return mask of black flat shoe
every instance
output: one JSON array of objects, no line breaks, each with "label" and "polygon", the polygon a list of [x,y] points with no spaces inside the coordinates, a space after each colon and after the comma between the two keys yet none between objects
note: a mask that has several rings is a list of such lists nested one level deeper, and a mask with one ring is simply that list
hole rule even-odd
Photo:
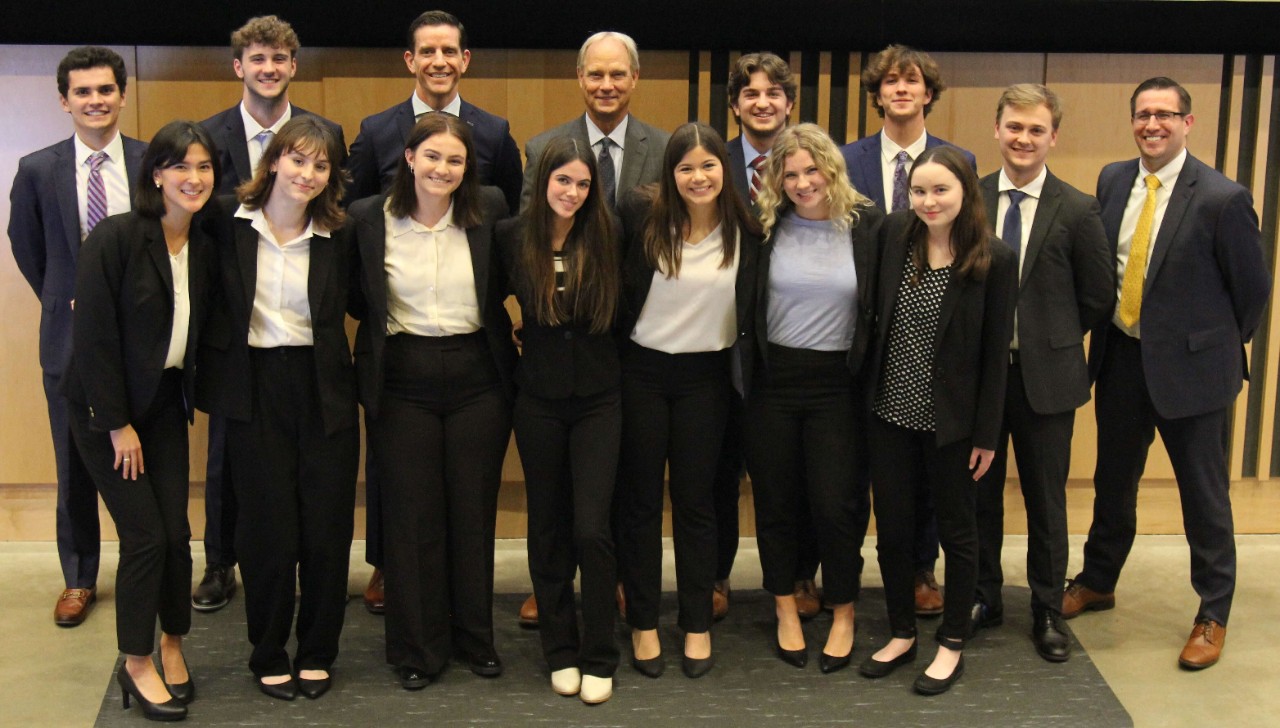
[{"label": "black flat shoe", "polygon": [[878,679],[888,676],[898,667],[914,661],[917,655],[917,644],[913,643],[907,651],[895,658],[886,662],[878,661],[872,655],[860,665],[859,672],[865,677],[872,679]]},{"label": "black flat shoe", "polygon": [[784,649],[779,642],[775,642],[775,648],[777,656],[783,661],[797,668],[804,668],[807,664],[808,658],[807,649],[791,650]]},{"label": "black flat shoe", "polygon": [[851,661],[852,649],[849,654],[839,657],[828,655],[825,651],[820,654],[819,663],[820,671],[824,674],[828,674],[842,669],[848,666]]},{"label": "black flat shoe", "polygon": [[295,700],[298,694],[298,683],[291,677],[290,679],[278,684],[267,684],[259,680],[259,688],[262,693],[270,697],[282,700],[289,701]]},{"label": "black flat shoe", "polygon": [[317,699],[326,693],[331,688],[331,678],[327,677],[316,679],[308,679],[299,677],[297,680],[298,686],[298,692],[305,697],[312,699]]},{"label": "black flat shoe", "polygon": [[650,678],[657,678],[661,676],[665,669],[665,663],[661,654],[653,658],[645,659],[640,659],[632,655],[631,662],[632,667],[638,672]]},{"label": "black flat shoe", "polygon": [[922,695],[937,695],[948,691],[964,672],[964,659],[962,655],[952,673],[948,677],[941,679],[936,679],[922,673],[917,677],[913,684],[914,691]]},{"label": "black flat shoe", "polygon": [[144,698],[130,674],[122,663],[116,674],[116,678],[122,690],[123,709],[130,709],[131,698],[137,700],[144,717],[149,720],[158,721],[176,721],[185,719],[188,712],[186,706],[177,699],[172,697],[163,703],[154,703]]},{"label": "black flat shoe", "polygon": [[420,690],[426,687],[433,682],[433,677],[424,671],[417,668],[406,666],[402,666],[395,669],[402,686],[406,690]]},{"label": "black flat shoe", "polygon": [[503,664],[496,652],[490,651],[468,656],[468,662],[470,670],[476,675],[484,677],[496,677],[501,675],[503,671]]},{"label": "black flat shoe", "polygon": [[694,679],[701,677],[711,670],[715,663],[715,659],[714,655],[704,658],[696,659],[684,655],[682,658],[682,670],[686,677]]}]

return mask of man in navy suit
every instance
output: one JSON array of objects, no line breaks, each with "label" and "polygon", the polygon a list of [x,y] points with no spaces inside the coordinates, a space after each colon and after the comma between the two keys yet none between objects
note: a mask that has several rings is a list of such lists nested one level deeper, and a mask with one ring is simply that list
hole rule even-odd
[{"label": "man in navy suit", "polygon": [[1096,200],[1058,179],[1045,165],[1055,144],[1062,115],[1059,97],[1040,84],[1018,84],[1005,89],[998,103],[995,132],[1002,160],[1002,169],[980,180],[989,224],[1015,252],[1020,269],[1014,334],[1010,347],[1002,432],[993,463],[977,488],[978,556],[978,588],[970,615],[972,630],[1001,624],[1003,614],[1001,556],[1004,527],[1004,498],[1011,436],[1028,524],[1027,579],[1031,587],[1032,635],[1036,652],[1047,661],[1062,662],[1069,658],[1071,639],[1060,612],[1068,558],[1066,490],[1076,409],[1090,399],[1090,384],[1083,343],[1084,334],[1108,319],[1115,304],[1115,277],[1113,261]]},{"label": "man in navy suit", "polygon": [[66,585],[53,612],[58,626],[75,626],[82,623],[95,602],[100,550],[97,492],[72,441],[67,402],[59,387],[70,357],[73,298],[79,247],[93,226],[109,215],[127,212],[146,144],[119,134],[119,114],[125,103],[127,75],[122,57],[109,49],[91,46],[74,49],[63,58],[56,73],[62,108],[71,116],[75,132],[71,138],[21,158],[12,188],[8,233],[17,265],[41,302],[39,353],[55,452],[58,486],[56,522],[58,551]]},{"label": "man in navy suit", "polygon": [[[887,47],[872,60],[862,73],[862,84],[884,122],[881,131],[842,147],[850,181],[857,190],[871,198],[882,210],[888,212],[910,208],[907,181],[912,162],[926,149],[950,143],[926,133],[925,119],[945,88],[938,65],[930,56],[919,50],[896,44]],[[932,501],[926,491],[917,495],[915,560],[917,572],[915,582],[916,613],[922,617],[942,614],[943,601],[934,574],[934,567],[938,554],[938,540]],[[964,156],[977,171],[973,153],[960,149]]]},{"label": "man in navy suit", "polygon": [[1093,520],[1084,551],[1084,568],[1067,586],[1062,609],[1064,617],[1115,607],[1115,586],[1135,536],[1137,488],[1156,429],[1164,442],[1175,473],[1191,555],[1191,584],[1201,599],[1194,626],[1178,662],[1186,669],[1203,669],[1220,659],[1235,585],[1236,557],[1227,465],[1229,412],[1248,370],[1243,347],[1254,334],[1269,299],[1271,280],[1249,191],[1188,154],[1185,141],[1194,124],[1189,93],[1172,79],[1158,76],[1139,84],[1131,98],[1131,122],[1140,158],[1106,165],[1097,182],[1103,223],[1115,261],[1118,280],[1116,314],[1092,333],[1090,373],[1096,377],[1097,455]]},{"label": "man in navy suit", "polygon": [[[201,122],[217,146],[222,173],[217,193],[234,194],[236,187],[251,179],[258,162],[274,134],[293,117],[313,114],[289,103],[289,85],[297,70],[297,52],[301,44],[290,24],[273,15],[251,18],[231,35],[232,68],[243,83],[242,102]],[[218,414],[209,417],[209,432],[205,495],[205,536],[206,570],[191,598],[194,609],[205,612],[215,611],[226,605],[236,590],[235,567],[237,560],[235,549],[236,504],[226,452],[226,419]],[[337,136],[341,148],[346,152],[342,129],[338,124],[324,120]],[[332,160],[339,166],[345,160]]]},{"label": "man in navy suit", "polygon": [[460,98],[458,86],[469,65],[471,56],[465,29],[456,17],[446,11],[426,11],[410,24],[404,60],[416,83],[415,90],[409,99],[362,121],[358,135],[352,145],[347,167],[353,181],[347,196],[348,202],[382,192],[389,186],[404,155],[404,143],[417,118],[430,111],[443,111],[464,119],[472,128],[476,158],[476,168],[481,184],[498,186],[502,191],[511,211],[518,205],[522,178],[520,155],[507,120],[487,112]]}]

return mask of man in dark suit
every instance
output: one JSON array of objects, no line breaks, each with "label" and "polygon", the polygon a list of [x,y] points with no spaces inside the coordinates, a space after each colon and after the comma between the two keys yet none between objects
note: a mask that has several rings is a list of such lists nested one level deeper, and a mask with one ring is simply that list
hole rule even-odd
[{"label": "man in dark suit", "polygon": [[1135,536],[1137,488],[1156,429],[1167,449],[1177,481],[1191,556],[1191,582],[1201,600],[1191,635],[1178,660],[1185,669],[1200,669],[1216,664],[1221,654],[1235,585],[1236,557],[1228,481],[1228,414],[1247,372],[1244,346],[1254,334],[1270,296],[1271,277],[1260,244],[1260,231],[1249,191],[1188,154],[1185,140],[1194,123],[1189,93],[1172,79],[1157,77],[1140,83],[1131,98],[1131,120],[1140,158],[1105,166],[1097,183],[1103,223],[1115,259],[1119,284],[1115,315],[1092,333],[1090,372],[1096,379],[1098,439],[1093,520],[1084,551],[1084,568],[1066,587],[1062,612],[1067,619],[1087,611],[1114,608],[1114,589]]},{"label": "man in dark suit", "polygon": [[41,302],[39,354],[54,446],[58,485],[56,524],[58,551],[66,585],[53,612],[58,626],[75,626],[82,623],[95,601],[100,549],[97,492],[71,439],[68,404],[59,387],[70,357],[76,264],[80,245],[91,229],[106,216],[127,211],[146,144],[119,134],[119,113],[124,106],[127,75],[123,59],[113,51],[99,47],[84,47],[71,50],[58,65],[57,81],[62,107],[71,117],[76,134],[68,139],[21,158],[13,184],[8,232],[16,264]]},{"label": "man in dark suit", "polygon": [[[873,105],[884,121],[882,131],[841,147],[850,181],[857,190],[871,198],[886,213],[910,208],[907,180],[912,163],[924,150],[949,143],[927,133],[924,120],[945,88],[938,65],[928,54],[913,48],[894,44],[884,49],[863,69],[862,82]],[[927,490],[917,494],[915,514],[917,519],[915,596],[917,615],[933,617],[942,613],[943,600],[933,572],[938,553],[938,540],[932,500]],[[976,171],[976,160],[973,154],[961,148],[962,153]]]},{"label": "man in dark suit", "polygon": [[415,90],[409,99],[362,120],[357,139],[352,144],[346,168],[353,179],[346,198],[348,202],[386,191],[404,155],[405,141],[417,118],[430,111],[444,111],[467,121],[473,133],[477,172],[481,183],[501,188],[510,209],[515,210],[519,200],[522,172],[518,147],[511,135],[509,121],[485,111],[460,98],[458,87],[471,59],[466,32],[458,18],[445,11],[426,11],[410,24],[404,60],[416,83]]},{"label": "man in dark suit", "polygon": [[971,613],[972,630],[999,625],[1003,613],[1001,555],[1004,524],[1004,495],[1011,435],[1028,521],[1027,579],[1032,591],[1033,641],[1038,655],[1055,663],[1069,659],[1071,639],[1060,612],[1069,551],[1065,496],[1075,412],[1091,395],[1083,342],[1084,334],[1105,321],[1114,307],[1115,275],[1096,200],[1059,180],[1045,165],[1051,148],[1055,146],[1062,113],[1058,95],[1038,84],[1018,84],[1005,89],[999,101],[994,132],[1002,155],[1002,169],[980,180],[989,224],[1014,251],[1019,263],[1019,288],[1007,382],[1002,433],[993,464],[978,486],[977,505],[979,571],[977,593]]},{"label": "man in dark suit", "polygon": [[[232,67],[244,84],[242,102],[201,122],[213,139],[218,151],[222,173],[217,193],[233,195],[237,186],[251,179],[258,162],[274,134],[294,116],[314,114],[289,103],[288,89],[297,69],[297,52],[301,44],[290,24],[273,15],[251,18],[231,35]],[[237,561],[234,545],[237,508],[226,453],[226,419],[218,415],[210,415],[205,495],[205,539],[206,569],[192,596],[193,609],[211,613],[226,605],[236,590],[235,568]],[[324,120],[337,136],[341,148],[346,152],[342,129],[338,124]]]},{"label": "man in dark suit", "polygon": [[640,77],[638,50],[634,40],[621,32],[600,32],[589,37],[579,50],[576,72],[586,106],[584,115],[537,135],[525,145],[526,161],[521,206],[528,204],[542,151],[550,140],[562,136],[571,136],[589,145],[599,160],[604,193],[611,205],[616,204],[631,188],[656,181],[661,173],[662,157],[670,134],[629,115],[631,95]]}]

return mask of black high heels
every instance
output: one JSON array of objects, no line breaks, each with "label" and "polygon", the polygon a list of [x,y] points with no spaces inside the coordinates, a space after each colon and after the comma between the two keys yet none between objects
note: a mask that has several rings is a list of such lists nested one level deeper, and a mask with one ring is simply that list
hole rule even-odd
[{"label": "black high heels", "polygon": [[775,649],[778,656],[781,660],[797,668],[803,668],[807,665],[808,657],[807,648],[803,648],[798,650],[787,650],[782,647],[780,641],[775,641]]},{"label": "black high heels", "polygon": [[263,682],[259,679],[258,684],[260,691],[267,696],[278,699],[288,701],[292,701],[296,699],[299,693],[298,683],[291,677],[282,683],[270,684]]},{"label": "black high heels", "polygon": [[[194,683],[190,676],[190,672],[188,667],[188,679],[182,683],[170,683],[166,680],[165,685],[171,695],[186,706],[195,700],[196,692]],[[186,666],[185,655],[182,660],[185,668]]]},{"label": "black high heels", "polygon": [[137,700],[144,717],[149,720],[160,721],[176,721],[185,719],[187,715],[187,707],[177,699],[172,697],[168,700],[162,703],[151,702],[144,697],[123,663],[116,672],[116,678],[122,690],[123,708],[127,710],[130,706],[131,698]]}]

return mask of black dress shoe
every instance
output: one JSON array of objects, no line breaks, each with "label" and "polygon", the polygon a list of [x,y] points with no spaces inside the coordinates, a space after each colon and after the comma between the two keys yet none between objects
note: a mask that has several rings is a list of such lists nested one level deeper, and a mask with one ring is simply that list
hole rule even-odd
[{"label": "black dress shoe", "polygon": [[936,679],[922,673],[914,680],[913,687],[916,692],[923,695],[936,695],[946,692],[957,681],[964,671],[964,659],[962,654],[953,672],[948,677],[941,679]]},{"label": "black dress shoe", "polygon": [[468,656],[468,663],[471,671],[478,676],[487,677],[496,677],[502,674],[503,670],[503,664],[496,652],[491,650],[484,652]]},{"label": "black dress shoe", "polygon": [[236,591],[237,585],[234,565],[228,566],[215,563],[207,564],[202,580],[192,595],[192,605],[195,610],[203,612],[214,612],[225,606]]},{"label": "black dress shoe", "polygon": [[295,700],[298,694],[298,687],[297,682],[291,678],[280,684],[268,684],[259,680],[259,689],[266,695],[270,697],[282,700],[289,701]]},{"label": "black dress shoe", "polygon": [[146,719],[158,721],[176,721],[185,719],[188,712],[186,706],[177,699],[172,697],[163,703],[154,703],[143,697],[134,680],[122,662],[115,676],[122,690],[123,709],[130,709],[131,697],[138,701],[140,709]]},{"label": "black dress shoe", "polygon": [[715,663],[714,655],[698,659],[683,655],[682,658],[682,670],[686,677],[693,679],[701,677],[711,670]]},{"label": "black dress shoe", "polygon": [[779,641],[775,641],[775,648],[777,655],[781,660],[797,668],[803,668],[807,665],[808,657],[807,649],[803,648],[798,650],[788,650],[783,648]]},{"label": "black dress shoe", "polygon": [[434,677],[422,670],[408,666],[401,666],[396,669],[397,674],[402,686],[406,690],[420,690],[426,687],[433,681]]},{"label": "black dress shoe", "polygon": [[859,672],[867,678],[876,679],[888,676],[898,667],[914,661],[917,655],[917,643],[913,643],[907,651],[890,661],[878,661],[872,655],[860,665]]},{"label": "black dress shoe", "polygon": [[1032,634],[1036,652],[1044,659],[1051,662],[1066,662],[1070,656],[1071,640],[1070,633],[1062,616],[1055,612],[1046,609],[1033,614],[1033,629]]},{"label": "black dress shoe", "polygon": [[298,692],[309,699],[317,699],[327,692],[331,686],[331,678],[327,677],[316,679],[308,679],[299,677],[297,680],[298,686]]},{"label": "black dress shoe", "polygon": [[1003,621],[1002,613],[993,610],[981,601],[975,601],[970,610],[970,625],[971,629],[970,636],[974,635],[981,629],[992,628],[1001,625]]},{"label": "black dress shoe", "polygon": [[661,654],[655,657],[643,660],[635,657],[634,652],[631,661],[632,667],[638,672],[650,678],[657,678],[661,676],[665,669],[665,663]]},{"label": "black dress shoe", "polygon": [[824,674],[828,674],[842,669],[848,666],[851,661],[852,649],[849,653],[841,657],[834,657],[824,652],[820,653],[819,664],[820,671]]}]

